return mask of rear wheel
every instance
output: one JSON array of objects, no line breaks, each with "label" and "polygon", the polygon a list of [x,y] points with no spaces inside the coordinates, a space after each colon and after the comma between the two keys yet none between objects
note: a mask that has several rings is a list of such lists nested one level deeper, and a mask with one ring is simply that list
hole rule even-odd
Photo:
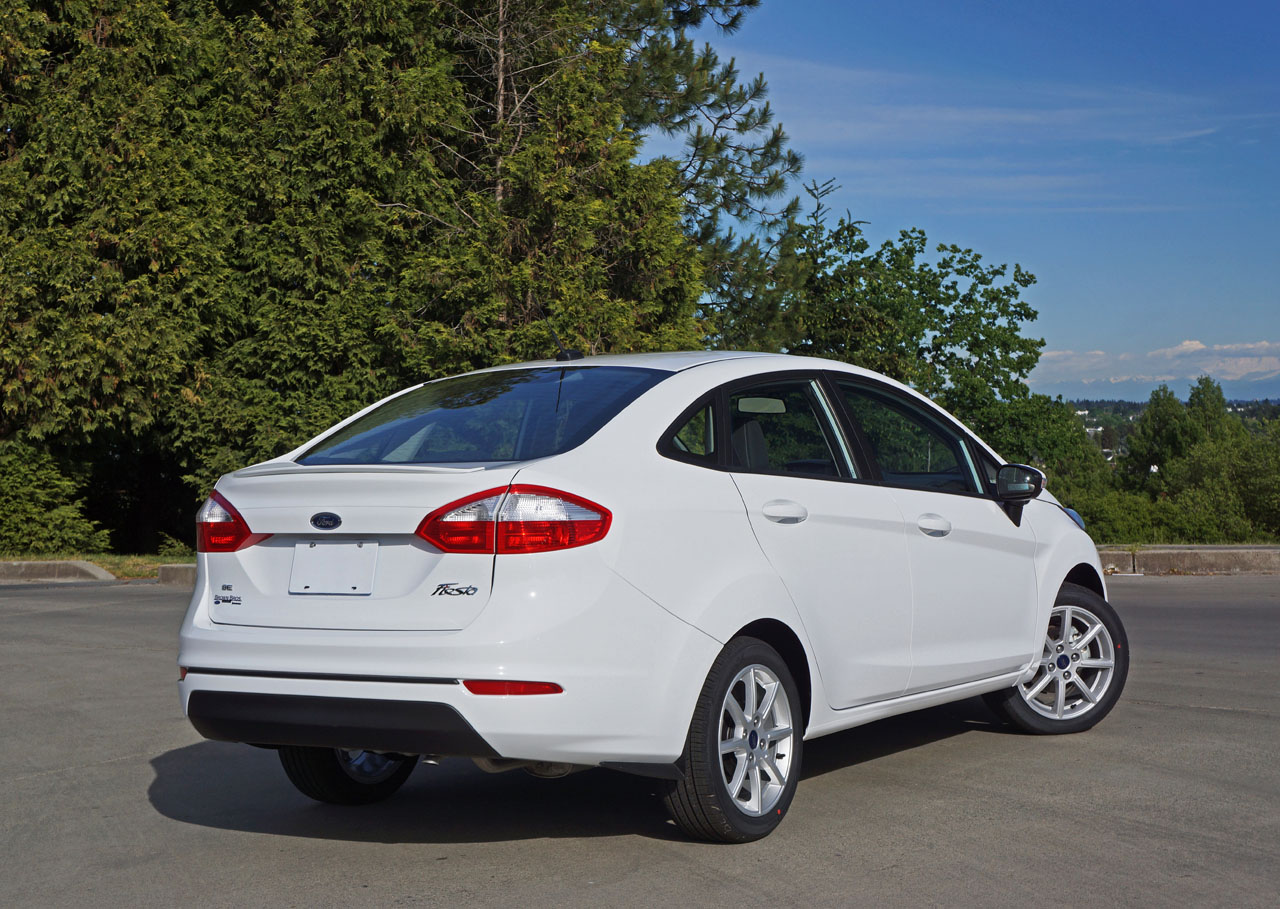
[{"label": "rear wheel", "polygon": [[317,801],[348,805],[367,804],[385,799],[399,789],[414,769],[416,758],[368,751],[294,746],[281,746],[279,750],[280,760],[287,775],[298,790]]},{"label": "rear wheel", "polygon": [[1064,584],[1056,600],[1044,636],[1042,653],[1035,668],[1016,687],[986,695],[988,704],[1020,729],[1037,734],[1077,733],[1091,728],[1111,710],[1119,698],[1126,680],[1129,662],[1127,635],[1115,610],[1097,592],[1072,584]]},{"label": "rear wheel", "polygon": [[683,762],[686,770],[684,780],[671,783],[664,800],[675,823],[692,837],[723,842],[746,842],[759,839],[775,829],[790,806],[800,774],[803,728],[799,691],[784,661],[772,647],[757,639],[744,637],[731,640],[716,660],[699,697],[687,739]]}]

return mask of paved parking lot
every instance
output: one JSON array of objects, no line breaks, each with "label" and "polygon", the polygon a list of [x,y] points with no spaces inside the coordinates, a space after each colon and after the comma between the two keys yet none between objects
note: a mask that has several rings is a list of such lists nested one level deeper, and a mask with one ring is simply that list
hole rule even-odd
[{"label": "paved parking lot", "polygon": [[550,782],[515,773],[489,777],[461,760],[419,769],[397,798],[377,806],[349,810],[312,803],[292,790],[271,751],[202,741],[181,717],[176,694],[175,646],[185,593],[153,585],[0,589],[0,899],[7,905],[654,905],[1050,905],[1081,904],[1274,906],[1280,882],[1280,583],[1278,577],[1113,578],[1111,597],[1129,627],[1133,665],[1126,694],[1112,715],[1091,733],[1072,737],[1031,737],[1007,732],[976,700],[867,726],[809,743],[804,779],[787,820],[773,837],[744,847],[688,843],[666,822],[652,782],[597,770]]}]

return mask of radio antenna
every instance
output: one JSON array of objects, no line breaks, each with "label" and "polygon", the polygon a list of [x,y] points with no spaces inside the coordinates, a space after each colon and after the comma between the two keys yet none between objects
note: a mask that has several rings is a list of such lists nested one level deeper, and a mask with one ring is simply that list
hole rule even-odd
[{"label": "radio antenna", "polygon": [[566,349],[554,329],[549,326],[548,327],[559,350],[554,359],[558,362],[564,362],[583,359],[584,355],[581,351],[574,349]]}]

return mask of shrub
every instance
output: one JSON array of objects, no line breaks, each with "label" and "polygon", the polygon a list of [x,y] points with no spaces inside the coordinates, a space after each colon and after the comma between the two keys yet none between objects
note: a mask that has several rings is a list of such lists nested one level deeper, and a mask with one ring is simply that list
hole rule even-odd
[{"label": "shrub", "polygon": [[23,443],[10,441],[0,443],[0,552],[20,554],[46,554],[75,551],[101,552],[109,548],[109,533],[82,515],[83,504],[76,496],[76,482],[62,473],[50,454]]}]

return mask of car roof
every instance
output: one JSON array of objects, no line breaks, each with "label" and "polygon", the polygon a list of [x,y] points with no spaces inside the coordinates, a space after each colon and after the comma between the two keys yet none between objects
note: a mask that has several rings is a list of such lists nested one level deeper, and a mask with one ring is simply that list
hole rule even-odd
[{"label": "car roof", "polygon": [[578,359],[561,361],[553,359],[547,359],[500,365],[479,371],[485,372],[499,370],[545,367],[558,368],[580,366],[620,366],[655,369],[673,372],[677,372],[710,362],[748,358],[782,357],[783,355],[742,351],[718,351],[693,350],[685,351],[609,354],[585,356]]},{"label": "car roof", "polygon": [[832,368],[882,378],[879,374],[839,361],[771,352],[686,350],[682,351],[610,354],[587,356],[575,360],[561,361],[550,359],[507,364],[491,367],[478,372],[544,367],[559,368],[581,366],[615,366],[654,369],[676,373],[709,363],[737,360],[756,360],[774,367],[793,368]]}]

